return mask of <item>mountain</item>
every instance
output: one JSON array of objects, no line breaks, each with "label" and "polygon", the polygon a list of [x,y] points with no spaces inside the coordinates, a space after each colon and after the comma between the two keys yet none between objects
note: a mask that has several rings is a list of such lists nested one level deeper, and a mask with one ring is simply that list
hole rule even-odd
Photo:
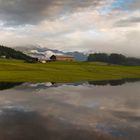
[{"label": "mountain", "polygon": [[74,60],[81,61],[86,61],[88,56],[89,55],[79,52],[75,51],[77,52],[65,52],[58,50],[45,48],[44,46],[44,48],[39,46],[34,46],[30,45],[32,46],[21,46],[15,47],[15,49],[23,52],[28,55],[32,57],[39,58],[43,58],[48,59],[53,55],[70,55],[74,57],[76,59]]},{"label": "mountain", "polygon": [[23,60],[30,61],[34,61],[37,59],[30,57],[32,56],[29,56],[21,52],[11,48],[9,48],[5,46],[0,45],[0,58],[10,58]]}]

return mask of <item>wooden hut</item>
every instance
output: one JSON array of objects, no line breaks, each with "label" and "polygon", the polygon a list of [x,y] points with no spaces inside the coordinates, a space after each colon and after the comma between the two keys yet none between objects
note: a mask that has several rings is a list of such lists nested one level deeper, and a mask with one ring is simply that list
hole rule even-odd
[{"label": "wooden hut", "polygon": [[73,56],[63,55],[52,55],[50,58],[51,61],[74,61],[74,57]]}]

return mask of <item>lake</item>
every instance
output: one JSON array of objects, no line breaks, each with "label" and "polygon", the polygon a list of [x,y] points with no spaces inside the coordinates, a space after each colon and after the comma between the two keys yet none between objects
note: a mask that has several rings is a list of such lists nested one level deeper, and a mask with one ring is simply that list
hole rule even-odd
[{"label": "lake", "polygon": [[0,140],[139,140],[140,138],[140,80],[135,79],[131,80],[127,78],[126,80],[108,81],[97,81],[70,83],[57,83],[53,82],[41,83],[0,83]]}]

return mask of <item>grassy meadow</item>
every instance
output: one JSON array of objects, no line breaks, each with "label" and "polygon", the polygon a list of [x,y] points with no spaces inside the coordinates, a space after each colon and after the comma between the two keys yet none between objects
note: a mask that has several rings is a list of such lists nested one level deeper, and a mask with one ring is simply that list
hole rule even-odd
[{"label": "grassy meadow", "polygon": [[140,78],[140,66],[129,66],[109,65],[104,63],[92,62],[52,62],[44,64],[38,63],[33,64],[27,63],[23,62],[25,61],[13,60],[9,59],[9,60],[4,59],[0,59],[0,81],[6,81],[11,82],[9,81],[18,82],[45,82],[49,81],[54,82],[68,82],[92,80],[111,80],[127,78]]}]

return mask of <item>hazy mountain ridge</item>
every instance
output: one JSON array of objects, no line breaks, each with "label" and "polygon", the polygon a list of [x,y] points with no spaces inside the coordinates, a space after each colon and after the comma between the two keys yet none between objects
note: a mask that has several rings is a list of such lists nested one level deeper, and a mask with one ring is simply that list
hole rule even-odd
[{"label": "hazy mountain ridge", "polygon": [[0,58],[15,59],[23,60],[30,61],[35,61],[36,59],[23,53],[23,52],[16,50],[15,49],[0,45]]},{"label": "hazy mountain ridge", "polygon": [[15,47],[15,49],[21,51],[30,56],[37,58],[42,58],[49,59],[50,56],[55,55],[70,55],[74,56],[75,60],[80,61],[86,61],[88,56],[88,54],[85,54],[77,51],[73,52],[64,52],[59,50],[51,49],[43,47],[37,46],[17,46],[19,47]]}]

